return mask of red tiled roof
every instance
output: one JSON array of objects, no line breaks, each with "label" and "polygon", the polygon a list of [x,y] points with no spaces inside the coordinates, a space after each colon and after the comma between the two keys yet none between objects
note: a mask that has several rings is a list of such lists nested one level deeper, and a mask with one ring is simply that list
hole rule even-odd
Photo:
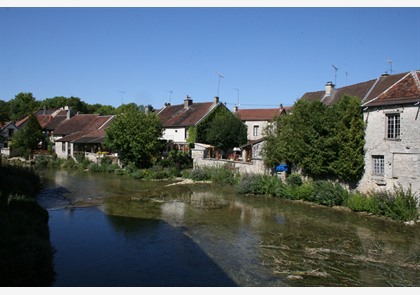
[{"label": "red tiled roof", "polygon": [[[373,106],[386,105],[401,104],[412,103],[420,101],[420,71],[412,71],[412,72],[389,76],[383,76],[379,78],[371,94],[364,101],[363,106]],[[379,91],[375,88],[381,89]]]},{"label": "red tiled roof", "polygon": [[241,109],[237,110],[237,113],[239,117],[240,117],[242,121],[270,121],[274,119],[274,118],[285,110],[284,108],[273,108],[269,109]]},{"label": "red tiled roof", "polygon": [[212,111],[215,107],[224,106],[222,103],[206,102],[204,103],[192,103],[188,108],[184,108],[184,104],[179,105],[167,106],[159,111],[158,115],[164,127],[183,127],[194,126],[199,122]]}]

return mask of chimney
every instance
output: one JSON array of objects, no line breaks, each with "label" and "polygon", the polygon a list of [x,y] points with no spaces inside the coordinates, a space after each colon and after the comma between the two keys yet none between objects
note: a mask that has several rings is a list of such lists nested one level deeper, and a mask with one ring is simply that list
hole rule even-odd
[{"label": "chimney", "polygon": [[190,96],[187,95],[185,100],[184,101],[184,109],[188,109],[190,105],[191,106],[193,102],[194,101],[192,101]]},{"label": "chimney", "polygon": [[236,113],[238,112],[238,107],[236,104],[233,109],[233,112]]},{"label": "chimney", "polygon": [[326,83],[325,88],[325,95],[328,96],[332,95],[333,91],[334,91],[334,87],[335,85],[331,82],[330,81]]},{"label": "chimney", "polygon": [[283,104],[281,102],[280,107],[280,109],[283,109]]},{"label": "chimney", "polygon": [[219,103],[219,97],[217,96],[214,97],[214,102],[215,104]]},{"label": "chimney", "polygon": [[70,108],[67,107],[67,115],[66,113],[67,117],[65,118],[70,119],[71,117],[71,112]]},{"label": "chimney", "polygon": [[145,106],[144,111],[146,114],[149,113],[149,106]]}]

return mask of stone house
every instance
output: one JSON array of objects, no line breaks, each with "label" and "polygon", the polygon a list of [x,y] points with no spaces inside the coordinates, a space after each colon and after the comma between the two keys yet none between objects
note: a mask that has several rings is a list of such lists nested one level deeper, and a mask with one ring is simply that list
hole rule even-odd
[{"label": "stone house", "polygon": [[98,154],[104,150],[102,144],[106,135],[106,129],[114,117],[113,115],[106,116],[102,116],[95,114],[76,114],[76,115],[61,122],[54,131],[55,152],[57,157],[65,159],[70,157],[74,159],[78,153],[82,153],[85,155],[94,155]]},{"label": "stone house", "polygon": [[287,114],[291,111],[291,107],[284,107],[281,104],[279,108],[259,109],[239,109],[236,105],[234,108],[234,113],[237,114],[247,127],[247,138],[249,142],[253,141],[258,140],[264,137],[264,130],[271,127],[274,121],[277,116]]},{"label": "stone house", "polygon": [[365,192],[380,189],[392,190],[395,185],[401,185],[406,189],[411,186],[412,191],[420,198],[420,76],[420,70],[396,75],[383,75],[376,82],[370,93],[362,101],[363,114],[366,125],[365,143],[365,171],[358,188]]},{"label": "stone house", "polygon": [[420,195],[420,122],[419,113],[420,91],[420,77],[419,70],[391,75],[386,73],[376,79],[336,89],[334,84],[327,82],[324,91],[309,92],[304,94],[301,99],[314,100],[319,100],[328,105],[332,105],[345,95],[355,96],[360,99],[365,124],[365,140],[364,155],[365,169],[364,174],[358,185],[358,189],[363,192],[381,189],[392,190],[394,185],[401,184],[405,190],[411,185],[412,191]]},{"label": "stone house", "polygon": [[167,104],[161,109],[157,113],[163,124],[163,134],[162,139],[168,142],[168,150],[176,149],[185,152],[189,151],[190,141],[191,143],[196,142],[198,138],[202,137],[202,134],[195,134],[195,140],[190,138],[192,130],[193,131],[200,133],[199,127],[202,122],[218,109],[224,109],[230,112],[225,105],[219,102],[219,97],[215,97],[213,102],[203,102],[193,103],[192,97],[187,96],[184,101],[184,104],[174,105]]},{"label": "stone house", "polygon": [[253,162],[263,165],[263,159],[262,152],[265,142],[264,137],[265,137],[264,133],[267,128],[273,128],[276,117],[280,115],[285,115],[291,112],[292,107],[284,107],[281,103],[279,108],[253,109],[239,109],[236,105],[234,108],[234,113],[237,114],[242,121],[247,127],[247,144],[240,146],[241,152],[241,159],[246,162]]}]

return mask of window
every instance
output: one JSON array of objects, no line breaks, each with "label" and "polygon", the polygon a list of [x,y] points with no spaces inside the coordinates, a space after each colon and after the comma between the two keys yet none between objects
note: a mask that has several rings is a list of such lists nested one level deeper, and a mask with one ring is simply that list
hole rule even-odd
[{"label": "window", "polygon": [[9,128],[8,131],[8,136],[10,139],[13,135],[14,130],[11,128]]},{"label": "window", "polygon": [[253,136],[259,136],[259,125],[254,125],[253,128]]},{"label": "window", "polygon": [[373,175],[376,176],[384,176],[384,156],[382,155],[374,155],[376,156],[372,156],[373,168]]},{"label": "window", "polygon": [[387,124],[386,137],[388,139],[399,139],[400,137],[400,114],[398,113],[394,114],[387,114],[386,117],[386,126]]}]

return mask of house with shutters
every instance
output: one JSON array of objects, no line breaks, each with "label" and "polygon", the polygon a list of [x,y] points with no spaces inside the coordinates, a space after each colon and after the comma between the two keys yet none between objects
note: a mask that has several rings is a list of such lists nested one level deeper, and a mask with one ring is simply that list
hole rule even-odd
[{"label": "house with shutters", "polygon": [[336,89],[334,84],[327,82],[324,91],[309,92],[304,94],[301,99],[314,100],[319,100],[328,105],[332,105],[345,95],[359,97],[365,123],[364,174],[358,185],[358,189],[363,192],[373,191],[382,189],[393,190],[394,185],[401,185],[405,189],[409,188],[420,197],[420,74],[419,70],[391,75],[386,73],[376,79]]}]

